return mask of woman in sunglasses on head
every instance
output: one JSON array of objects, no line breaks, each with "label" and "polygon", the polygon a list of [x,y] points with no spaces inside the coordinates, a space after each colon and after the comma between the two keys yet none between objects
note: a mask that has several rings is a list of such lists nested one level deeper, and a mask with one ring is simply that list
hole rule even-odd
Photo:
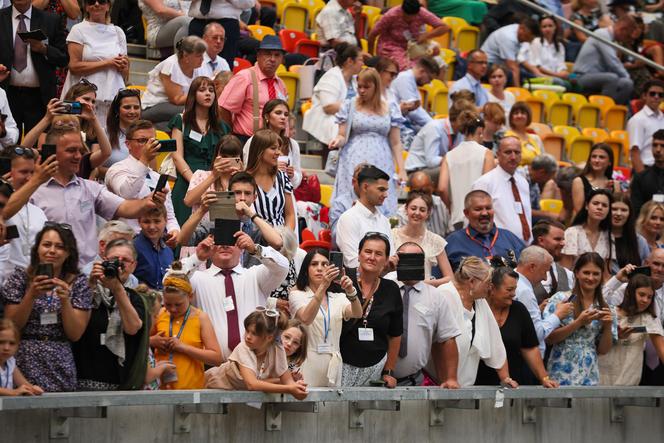
[{"label": "woman in sunglasses on head", "polygon": [[[307,386],[302,380],[295,382],[289,369],[286,353],[280,339],[280,335],[288,326],[288,318],[283,312],[258,306],[255,311],[247,316],[244,321],[245,332],[243,341],[238,344],[228,358],[221,366],[209,369],[205,374],[205,387],[229,390],[242,390],[261,391],[267,393],[285,393],[293,395],[296,399],[303,400],[307,395]],[[274,383],[268,379],[279,379],[279,383]]]},{"label": "woman in sunglasses on head", "polygon": [[112,150],[110,156],[99,169],[100,177],[103,178],[107,169],[111,166],[119,161],[124,160],[129,154],[128,146],[126,144],[126,129],[134,122],[142,118],[140,91],[135,89],[121,89],[116,95],[111,104],[106,123],[106,127]]},{"label": "woman in sunglasses on head", "polygon": [[110,0],[84,0],[84,21],[73,26],[67,37],[69,60],[69,71],[65,83],[64,92],[82,79],[86,79],[97,86],[97,113],[101,122],[105,122],[110,105],[117,91],[124,88],[129,75],[129,59],[127,55],[127,47],[126,38],[122,29],[110,23]]},{"label": "woman in sunglasses on head", "polygon": [[25,269],[17,267],[7,279],[2,290],[5,307],[5,316],[13,321],[21,331],[22,339],[17,355],[17,363],[24,375],[31,383],[39,385],[47,392],[75,391],[77,382],[76,372],[71,343],[79,340],[88,325],[92,303],[92,294],[86,276],[79,272],[77,244],[70,225],[47,222],[37,236],[31,251],[29,266]]}]

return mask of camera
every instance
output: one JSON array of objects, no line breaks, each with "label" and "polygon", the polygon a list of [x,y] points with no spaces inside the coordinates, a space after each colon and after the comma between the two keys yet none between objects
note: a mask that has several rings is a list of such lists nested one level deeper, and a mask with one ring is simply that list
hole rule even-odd
[{"label": "camera", "polygon": [[102,265],[104,276],[108,278],[118,278],[122,266],[118,258],[111,260],[106,260],[102,262]]}]

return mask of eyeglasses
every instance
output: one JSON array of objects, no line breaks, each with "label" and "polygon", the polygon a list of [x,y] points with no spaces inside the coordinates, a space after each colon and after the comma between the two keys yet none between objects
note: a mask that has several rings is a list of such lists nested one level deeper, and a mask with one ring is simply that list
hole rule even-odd
[{"label": "eyeglasses", "polygon": [[392,79],[396,78],[398,76],[398,72],[394,71],[385,71],[386,73],[390,75]]},{"label": "eyeglasses", "polygon": [[655,97],[664,98],[664,92],[661,92],[651,91],[647,94],[651,97]]},{"label": "eyeglasses", "polygon": [[25,148],[20,146],[17,146],[13,148],[13,152],[15,155],[24,157],[28,159],[32,159],[36,158],[36,155],[33,149],[29,148]]},{"label": "eyeglasses", "polygon": [[72,227],[70,224],[66,223],[60,223],[51,221],[47,221],[44,223],[44,227],[55,227],[63,229],[63,230],[72,231]]},{"label": "eyeglasses", "polygon": [[[97,85],[91,82],[85,78],[81,78],[79,81],[79,85],[80,84],[87,86],[91,88],[95,91],[99,90],[98,89]],[[101,3],[99,4],[104,4],[105,2],[104,0],[104,3],[99,2]],[[89,2],[89,4],[94,4],[90,2]],[[96,0],[99,1],[101,0]]]},{"label": "eyeglasses", "polygon": [[129,138],[126,140],[134,141],[141,145],[143,145],[147,143],[150,139],[148,138]]}]

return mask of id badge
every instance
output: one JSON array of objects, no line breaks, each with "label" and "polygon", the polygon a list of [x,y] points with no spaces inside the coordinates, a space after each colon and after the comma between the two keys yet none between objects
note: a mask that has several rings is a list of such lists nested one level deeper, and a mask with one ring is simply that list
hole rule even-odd
[{"label": "id badge", "polygon": [[100,345],[105,346],[106,340],[106,334],[104,333],[100,333]]},{"label": "id badge", "polygon": [[515,212],[518,214],[522,214],[523,212],[523,207],[521,203],[517,202],[515,202],[514,205]]},{"label": "id badge", "polygon": [[191,139],[197,142],[200,142],[202,139],[202,134],[197,132],[198,131],[191,130],[188,136]]},{"label": "id badge", "polygon": [[232,297],[225,297],[223,303],[224,308],[226,312],[232,311],[236,309],[235,308]]},{"label": "id badge", "polygon": [[359,341],[374,341],[374,337],[373,328],[358,328],[358,337]]},{"label": "id badge", "polygon": [[40,324],[43,325],[49,325],[56,324],[58,323],[58,319],[57,312],[53,311],[54,312],[45,312],[40,315]]},{"label": "id badge", "polygon": [[332,353],[332,347],[330,343],[319,343],[317,347],[317,353],[322,354],[328,354]]}]

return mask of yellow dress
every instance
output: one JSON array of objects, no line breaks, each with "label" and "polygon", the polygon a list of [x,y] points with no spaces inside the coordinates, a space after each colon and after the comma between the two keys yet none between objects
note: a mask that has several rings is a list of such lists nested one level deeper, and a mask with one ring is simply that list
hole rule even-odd
[{"label": "yellow dress", "polygon": [[[204,365],[202,361],[196,360],[184,354],[175,352],[173,355],[173,363],[175,364],[178,378],[175,383],[171,383],[166,386],[162,384],[161,389],[202,389],[205,383],[204,374]],[[180,342],[200,349],[204,348],[201,336],[200,310],[191,305],[191,311],[187,321],[180,337]],[[169,337],[169,325],[171,317],[167,310],[162,308],[156,323],[157,332],[161,332],[164,337]],[[180,330],[184,316],[174,320],[172,329],[173,336],[177,336]],[[169,354],[156,349],[155,354],[156,363],[169,360]]]},{"label": "yellow dress", "polygon": [[527,134],[527,140],[523,140],[519,135],[512,131],[510,130],[505,132],[504,136],[513,136],[518,138],[521,142],[521,151],[522,157],[521,161],[520,166],[528,165],[532,162],[535,157],[543,153],[543,145],[541,140],[538,135],[532,134]]}]

